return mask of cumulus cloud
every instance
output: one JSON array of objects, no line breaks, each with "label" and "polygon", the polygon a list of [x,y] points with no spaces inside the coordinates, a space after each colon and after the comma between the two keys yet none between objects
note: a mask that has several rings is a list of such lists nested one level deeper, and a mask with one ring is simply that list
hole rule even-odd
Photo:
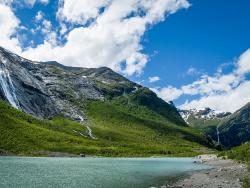
[{"label": "cumulus cloud", "polygon": [[84,24],[91,19],[94,19],[98,17],[100,13],[100,8],[107,6],[111,1],[112,0],[91,0],[93,1],[85,0],[60,0],[59,3],[59,9],[57,13],[57,17],[61,20],[73,23],[82,24]]},{"label": "cumulus cloud", "polygon": [[243,81],[238,87],[234,88],[227,92],[224,92],[220,94],[207,95],[195,100],[185,102],[184,104],[180,106],[183,109],[190,109],[194,108],[201,109],[199,108],[209,107],[216,110],[234,112],[249,102],[250,102],[250,96],[249,91],[250,85],[250,81]]},{"label": "cumulus cloud", "polygon": [[20,53],[21,51],[20,47],[19,46],[19,42],[17,37],[13,36],[15,34],[20,23],[20,22],[16,17],[9,6],[10,1],[2,1],[0,0],[0,29],[1,33],[0,38],[0,45],[1,45],[9,49]]},{"label": "cumulus cloud", "polygon": [[237,73],[241,75],[243,74],[250,73],[250,49],[247,50],[247,51],[242,54],[239,60],[238,66],[236,72]]},{"label": "cumulus cloud", "polygon": [[235,67],[233,71],[227,74],[223,74],[221,71],[217,72],[212,76],[207,75],[203,75],[197,80],[190,84],[177,88],[170,86],[165,88],[161,88],[155,89],[156,93],[165,100],[174,100],[178,98],[183,95],[191,95],[189,96],[197,95],[201,96],[198,99],[187,101],[179,107],[183,109],[198,108],[203,108],[208,107],[212,108],[216,110],[233,112],[235,111],[250,101],[249,89],[250,87],[250,81],[246,79],[246,75],[250,72],[250,49],[245,51],[235,63]]},{"label": "cumulus cloud", "polygon": [[149,77],[149,82],[151,83],[156,82],[160,80],[160,77],[156,76],[152,77]]},{"label": "cumulus cloud", "polygon": [[[40,45],[34,48],[30,47],[21,54],[30,59],[42,61],[55,60],[66,65],[86,67],[97,67],[106,66],[129,75],[142,73],[148,61],[148,56],[142,52],[144,47],[141,44],[141,39],[147,29],[148,26],[153,25],[165,19],[166,15],[172,14],[182,8],[187,8],[191,5],[185,0],[138,0],[134,1],[120,0],[95,0],[89,1],[65,0],[61,0],[57,15],[62,27],[60,34],[64,34],[66,31],[63,24],[79,24],[83,26],[71,29],[65,37],[66,41],[64,45],[57,46],[53,45],[46,40]],[[90,24],[83,25],[88,22]]]},{"label": "cumulus cloud", "polygon": [[159,97],[168,102],[176,99],[180,97],[183,93],[181,90],[171,86],[167,86],[169,87],[161,88],[151,88],[151,90],[155,92]]}]

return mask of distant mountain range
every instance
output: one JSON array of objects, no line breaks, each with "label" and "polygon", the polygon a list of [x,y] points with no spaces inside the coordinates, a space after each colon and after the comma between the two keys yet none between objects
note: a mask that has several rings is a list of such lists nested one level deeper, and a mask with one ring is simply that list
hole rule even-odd
[{"label": "distant mountain range", "polygon": [[206,135],[212,138],[216,143],[221,145],[226,148],[231,147],[238,146],[250,140],[250,102],[243,107],[234,113],[217,111],[213,110],[209,108],[200,109],[180,110],[179,111],[181,115],[187,124],[200,130]]},{"label": "distant mountain range", "polygon": [[194,120],[199,120],[203,121],[210,120],[222,119],[232,114],[230,112],[226,112],[216,111],[207,107],[208,108],[201,109],[197,109],[183,110],[179,110],[179,112],[180,114],[187,124],[194,124]]}]

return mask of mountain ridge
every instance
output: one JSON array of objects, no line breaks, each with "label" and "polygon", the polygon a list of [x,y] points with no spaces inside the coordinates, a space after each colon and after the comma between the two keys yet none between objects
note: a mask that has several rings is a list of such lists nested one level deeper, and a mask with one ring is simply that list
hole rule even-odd
[{"label": "mountain ridge", "polygon": [[249,102],[234,113],[225,120],[221,122],[220,126],[219,124],[220,138],[221,144],[229,148],[241,145],[250,140],[250,102]]},{"label": "mountain ridge", "polygon": [[[46,155],[52,152],[63,152],[67,153],[112,156],[144,156],[159,155],[182,156],[192,156],[209,150],[208,147],[212,147],[211,143],[197,130],[187,126],[174,105],[165,102],[149,89],[131,81],[106,67],[89,69],[85,68],[75,68],[64,66],[55,62],[34,62],[23,58],[0,48],[0,98],[6,102],[0,101],[0,127],[1,133],[0,153],[11,153],[19,155]],[[7,106],[6,101],[13,106]]]},{"label": "mountain ridge", "polygon": [[[44,118],[49,118],[62,113],[67,117],[77,120],[81,117],[85,120],[87,118],[82,109],[87,100],[104,100],[123,95],[139,92],[138,90],[147,90],[147,89],[131,81],[106,67],[96,68],[88,68],[70,67],[62,65],[55,61],[45,62],[36,62],[25,59],[0,47],[1,69],[5,71],[12,80],[13,84],[10,84],[9,81],[4,81],[9,85],[13,85],[16,89],[16,95],[19,100],[20,109],[29,114]],[[169,105],[157,97],[153,92],[148,90],[146,94],[167,107],[172,110],[176,117],[179,115],[175,108],[175,107]],[[3,90],[1,93],[2,99],[6,99],[5,95]],[[180,124],[185,124],[180,117],[178,117]],[[144,101],[146,96],[144,95]]]}]

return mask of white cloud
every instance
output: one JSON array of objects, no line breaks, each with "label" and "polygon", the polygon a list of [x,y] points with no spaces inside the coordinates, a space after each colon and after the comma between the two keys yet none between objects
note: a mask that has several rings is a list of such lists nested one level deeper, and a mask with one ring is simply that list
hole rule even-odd
[{"label": "white cloud", "polygon": [[47,34],[51,33],[52,31],[52,25],[50,21],[45,19],[42,21],[42,27],[43,25],[42,29],[42,33]]},{"label": "white cloud", "polygon": [[180,106],[183,109],[187,109],[196,108],[200,109],[201,108],[209,107],[216,110],[234,112],[249,102],[250,102],[249,87],[250,89],[250,81],[246,81],[242,83],[237,87],[227,92],[225,92],[221,94],[215,94],[202,97],[199,99],[188,101],[184,104]]},{"label": "white cloud", "polygon": [[[182,8],[189,8],[189,3],[185,0],[138,0],[134,1],[120,0],[96,0],[88,1],[65,0],[64,5],[62,0],[58,13],[58,16],[62,23],[65,21],[73,23],[84,23],[90,19],[96,19],[89,26],[74,28],[65,37],[67,42],[62,46],[53,46],[46,40],[40,45],[35,48],[29,48],[21,54],[26,57],[35,60],[43,61],[50,60],[55,60],[66,65],[86,67],[97,67],[106,66],[129,75],[142,73],[142,72],[148,61],[148,56],[142,53],[143,47],[141,44],[141,38],[149,25],[153,25],[164,19],[166,14],[171,14]],[[100,13],[99,9],[104,6],[104,13]],[[140,14],[142,10],[145,14]]]},{"label": "white cloud", "polygon": [[[22,0],[18,2],[20,6],[21,5],[25,5],[31,8],[36,4],[34,3],[40,3],[46,5],[49,3],[49,0]],[[17,3],[17,1],[12,1],[15,2]]]},{"label": "white cloud", "polygon": [[160,77],[156,76],[152,77],[149,77],[149,82],[151,83],[156,82],[160,80]]},{"label": "white cloud", "polygon": [[199,70],[198,70],[195,68],[191,66],[188,70],[187,69],[186,75],[193,76],[195,76],[203,74],[203,72]]},{"label": "white cloud", "polygon": [[60,26],[60,35],[64,35],[68,30],[67,26],[63,23],[61,23]]},{"label": "white cloud", "polygon": [[49,2],[49,0],[39,0],[39,2],[45,5],[47,5]]},{"label": "white cloud", "polygon": [[161,88],[151,88],[151,90],[155,92],[159,97],[168,102],[171,101],[172,101],[178,98],[183,94],[182,90],[176,88],[171,86],[167,86],[169,87]]},{"label": "white cloud", "polygon": [[42,20],[44,16],[44,13],[42,11],[38,11],[35,17],[36,22],[38,22]]},{"label": "white cloud", "polygon": [[250,81],[245,78],[246,74],[250,73],[250,48],[247,51],[243,53],[235,64],[235,68],[232,72],[227,74],[223,74],[220,69],[214,76],[203,75],[196,81],[190,84],[182,86],[179,89],[171,86],[165,88],[155,89],[156,93],[166,101],[170,100],[174,100],[178,98],[183,95],[197,95],[201,96],[197,99],[185,102],[184,104],[179,107],[184,109],[197,108],[203,108],[208,107],[212,108],[216,110],[233,112],[235,111],[250,101],[249,89],[250,87]]},{"label": "white cloud", "polygon": [[20,22],[16,17],[9,6],[7,4],[11,2],[4,1],[0,1],[0,32],[1,30],[0,39],[0,45],[5,47],[9,49],[18,52],[19,54],[21,50],[19,46],[19,42],[17,38],[13,36],[16,32]]},{"label": "white cloud", "polygon": [[0,0],[0,4],[5,5],[6,5],[10,6],[13,2],[13,0]]},{"label": "white cloud", "polygon": [[36,0],[23,0],[23,4],[24,3],[28,6],[33,7],[36,2]]},{"label": "white cloud", "polygon": [[57,13],[58,18],[66,21],[80,24],[84,24],[90,19],[94,19],[98,17],[99,16],[100,8],[107,6],[108,3],[112,1],[110,0],[90,0],[92,1],[86,0],[60,0],[59,5],[59,9]]},{"label": "white cloud", "polygon": [[247,51],[243,53],[239,59],[239,61],[237,69],[236,73],[237,72],[239,74],[245,74],[250,73],[250,49],[247,50]]}]

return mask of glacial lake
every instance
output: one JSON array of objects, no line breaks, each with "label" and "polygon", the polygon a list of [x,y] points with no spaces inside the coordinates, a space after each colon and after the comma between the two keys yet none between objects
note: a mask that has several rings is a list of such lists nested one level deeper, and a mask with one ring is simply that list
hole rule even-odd
[{"label": "glacial lake", "polygon": [[3,188],[60,188],[138,188],[157,187],[165,184],[170,180],[176,177],[181,176],[190,171],[205,169],[210,167],[204,165],[193,163],[193,158],[55,158],[11,157],[0,157],[0,187]]}]

